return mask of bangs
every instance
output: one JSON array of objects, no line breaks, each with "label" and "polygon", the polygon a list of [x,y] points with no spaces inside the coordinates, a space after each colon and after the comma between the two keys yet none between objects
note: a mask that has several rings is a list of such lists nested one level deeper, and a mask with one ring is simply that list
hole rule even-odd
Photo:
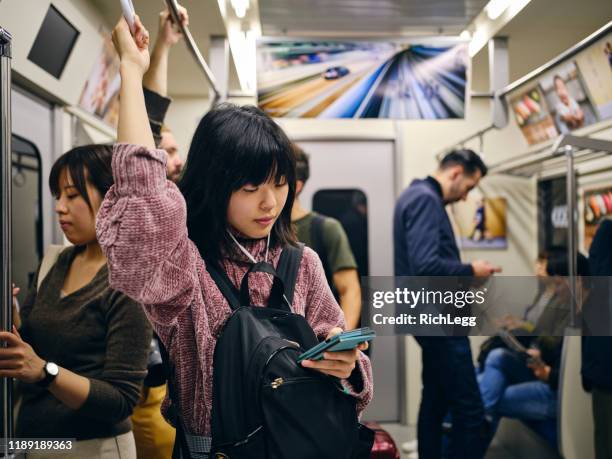
[{"label": "bangs", "polygon": [[71,183],[91,208],[86,186],[86,173],[84,165],[77,162],[73,156],[62,156],[53,166],[49,176],[49,187],[52,194],[56,199],[58,199],[62,191],[60,182],[64,173],[67,182],[70,177]]},{"label": "bangs", "polygon": [[93,210],[87,189],[88,182],[96,188],[103,197],[113,183],[112,169],[111,165],[112,155],[112,147],[105,145],[85,145],[73,149],[60,156],[53,165],[49,175],[48,185],[53,196],[57,199],[61,196],[62,190],[60,182],[64,173],[66,174],[66,178],[70,177],[71,183],[83,198],[87,204],[89,208]]},{"label": "bangs", "polygon": [[[234,147],[233,164],[231,175],[231,187],[234,191],[248,184],[256,186],[272,180],[277,184],[291,183],[295,182],[295,162],[290,144],[284,139],[278,139],[272,132],[266,132],[259,126],[250,126],[251,130],[261,131],[251,134],[247,132],[238,139]],[[253,142],[254,138],[258,141]]]}]

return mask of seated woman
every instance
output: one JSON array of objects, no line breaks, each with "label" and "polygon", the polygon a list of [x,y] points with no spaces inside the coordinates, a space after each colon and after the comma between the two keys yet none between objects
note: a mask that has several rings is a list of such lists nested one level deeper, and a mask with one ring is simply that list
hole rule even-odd
[{"label": "seated woman", "polygon": [[[552,336],[540,336],[535,339],[526,356],[505,348],[494,349],[487,356],[484,367],[477,377],[486,414],[491,422],[494,432],[502,417],[516,418],[523,421],[550,443],[553,448],[557,447],[556,423],[557,415],[557,394],[563,337],[563,329],[567,325],[569,316],[565,307],[560,311],[553,311],[546,316],[548,323],[543,323],[542,316],[536,325],[536,329],[548,331]],[[547,271],[554,279],[558,295],[567,299],[567,255],[560,255],[548,261]],[[589,276],[588,261],[583,255],[578,254],[578,265],[579,286],[583,291],[583,299],[588,295],[585,276]]]},{"label": "seated woman", "polygon": [[[56,199],[56,210],[61,228],[73,246],[65,248],[39,284],[37,275],[21,309],[22,326],[19,331],[0,332],[0,340],[8,346],[0,349],[0,376],[17,378],[20,382],[22,401],[16,425],[16,436],[22,438],[47,438],[76,439],[70,451],[46,453],[52,457],[99,458],[136,458],[129,417],[138,399],[142,382],[146,374],[148,352],[152,329],[141,306],[123,294],[109,287],[107,262],[96,239],[95,227],[96,215],[105,194],[113,183],[110,147],[93,145],[75,148],[59,158],[51,170],[49,186]],[[28,458],[46,456],[28,453]]]}]

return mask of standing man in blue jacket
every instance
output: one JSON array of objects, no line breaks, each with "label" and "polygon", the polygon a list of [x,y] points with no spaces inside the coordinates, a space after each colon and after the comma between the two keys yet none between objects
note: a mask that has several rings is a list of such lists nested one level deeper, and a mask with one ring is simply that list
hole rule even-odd
[{"label": "standing man in blue jacket", "polygon": [[[407,189],[402,192],[396,204],[394,215],[394,260],[396,276],[464,276],[487,277],[501,269],[485,261],[477,260],[470,264],[462,263],[451,224],[445,209],[446,205],[466,198],[469,193],[487,173],[487,167],[479,156],[471,150],[463,149],[450,152],[442,160],[435,174],[422,180],[414,180]],[[419,459],[437,459],[441,457],[442,439],[442,423],[446,413],[451,412],[453,426],[451,434],[450,455],[451,459],[466,458],[483,458],[485,450],[487,429],[482,402],[476,379],[468,337],[433,337],[421,336],[416,338],[422,349],[423,370],[422,375],[423,389],[417,429],[418,451]]]}]

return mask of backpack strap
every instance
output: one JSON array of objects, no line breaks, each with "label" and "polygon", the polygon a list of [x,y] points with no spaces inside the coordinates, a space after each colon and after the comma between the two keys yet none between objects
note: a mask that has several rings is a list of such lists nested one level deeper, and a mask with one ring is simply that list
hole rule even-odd
[{"label": "backpack strap", "polygon": [[205,261],[207,270],[215,283],[228,302],[232,310],[240,309],[240,293],[228,277],[224,270],[220,268],[218,264],[207,261]]},{"label": "backpack strap", "polygon": [[42,283],[56,262],[59,257],[60,253],[67,247],[63,245],[50,245],[45,253],[38,273],[37,286],[37,291],[39,290]]},{"label": "backpack strap", "polygon": [[277,267],[277,273],[284,281],[284,290],[285,298],[289,305],[292,305],[297,278],[303,254],[304,244],[299,242],[297,247],[289,246],[282,251]]}]

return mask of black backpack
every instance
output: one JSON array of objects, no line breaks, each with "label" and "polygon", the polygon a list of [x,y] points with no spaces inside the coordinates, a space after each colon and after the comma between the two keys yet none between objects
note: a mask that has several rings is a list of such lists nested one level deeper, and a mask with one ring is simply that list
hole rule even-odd
[{"label": "black backpack", "polygon": [[[300,354],[318,343],[316,336],[304,317],[291,311],[294,288],[302,256],[303,245],[283,249],[276,271],[269,263],[260,262],[253,265],[242,279],[240,292],[235,288],[223,270],[207,262],[207,269],[234,311],[218,335],[214,355],[211,459],[315,459],[367,459],[373,443],[373,432],[358,423],[356,411],[356,400],[344,391],[339,380],[302,367],[296,361]],[[251,306],[247,279],[251,272],[264,272],[274,276],[268,307]],[[182,442],[182,458],[193,457],[185,450],[188,442]]]}]

